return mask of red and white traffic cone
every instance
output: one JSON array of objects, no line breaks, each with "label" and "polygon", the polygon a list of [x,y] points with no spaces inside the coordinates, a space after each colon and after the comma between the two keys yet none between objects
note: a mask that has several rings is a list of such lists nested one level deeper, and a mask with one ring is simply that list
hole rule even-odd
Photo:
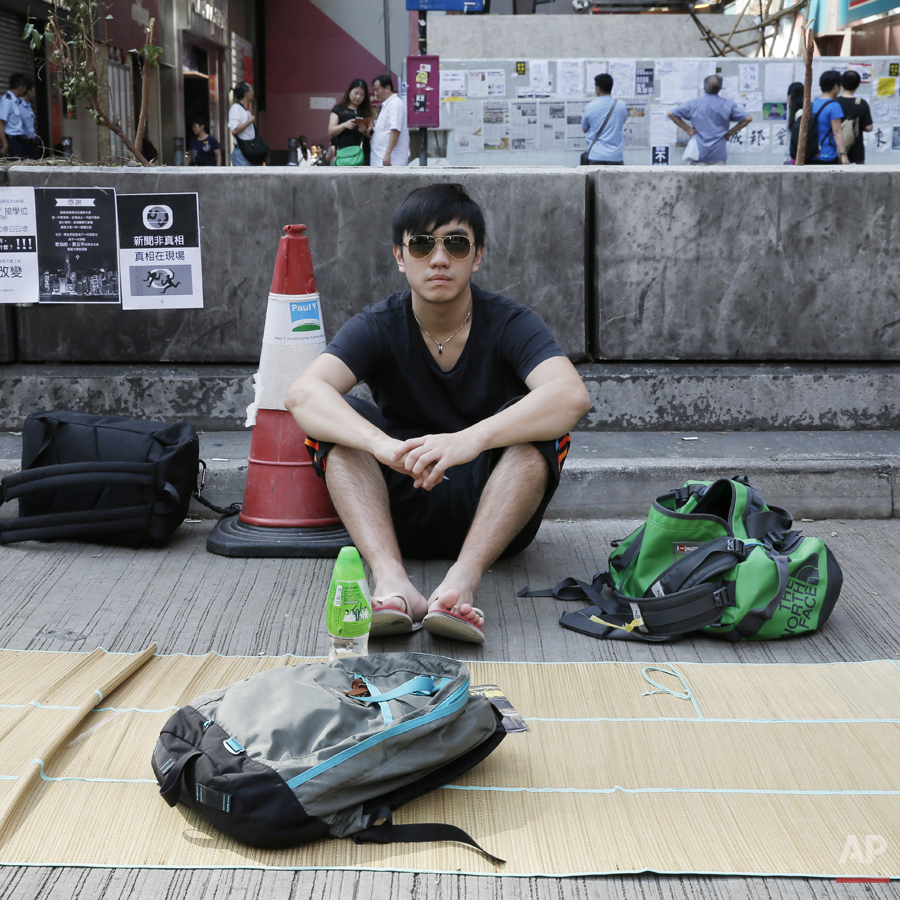
[{"label": "red and white traffic cone", "polygon": [[254,403],[248,408],[247,426],[253,426],[242,512],[219,521],[207,542],[207,551],[230,557],[336,557],[341,548],[352,543],[337,515],[324,482],[315,474],[304,443],[306,436],[283,405],[284,396],[297,376],[316,358],[326,345],[312,262],[304,225],[287,225],[280,240],[269,299]]}]

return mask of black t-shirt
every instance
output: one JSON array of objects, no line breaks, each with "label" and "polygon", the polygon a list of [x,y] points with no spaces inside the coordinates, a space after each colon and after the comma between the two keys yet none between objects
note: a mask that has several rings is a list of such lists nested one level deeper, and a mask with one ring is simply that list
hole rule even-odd
[{"label": "black t-shirt", "polygon": [[[347,129],[332,139],[332,144],[339,150],[348,147],[358,147],[367,140],[364,134],[357,129]],[[341,105],[335,105],[331,111],[338,116],[338,123],[342,124],[347,121],[362,116],[360,112]]]},{"label": "black t-shirt", "polygon": [[472,283],[472,316],[469,336],[458,362],[448,373],[440,370],[413,316],[410,291],[395,293],[379,304],[364,309],[343,326],[325,350],[343,361],[358,380],[369,385],[375,402],[397,436],[403,439],[429,433],[457,432],[495,414],[507,401],[529,392],[524,379],[544,360],[565,355],[538,314],[512,299],[482,290]]},{"label": "black t-shirt", "polygon": [[192,165],[203,166],[216,166],[215,151],[220,149],[220,143],[213,137],[209,136],[202,141],[198,138],[192,138],[190,142],[190,146],[192,161]]},{"label": "black t-shirt", "polygon": [[844,117],[850,119],[859,118],[859,136],[847,152],[850,163],[862,164],[865,160],[864,129],[868,126],[873,124],[870,108],[865,99],[854,97],[838,97],[837,99],[844,113]]}]

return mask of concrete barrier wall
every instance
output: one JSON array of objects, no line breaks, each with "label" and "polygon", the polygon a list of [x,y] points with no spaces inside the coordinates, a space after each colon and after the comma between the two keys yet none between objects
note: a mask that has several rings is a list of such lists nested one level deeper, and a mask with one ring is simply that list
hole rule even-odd
[{"label": "concrete barrier wall", "polygon": [[590,290],[597,313],[592,345],[595,358],[608,360],[893,361],[900,359],[900,345],[895,228],[900,228],[900,183],[895,167],[726,167],[683,169],[607,169],[591,174],[595,199],[593,220],[595,281]]},{"label": "concrete barrier wall", "polygon": [[585,176],[570,169],[386,169],[142,169],[74,168],[53,170],[18,167],[9,172],[11,185],[109,186],[124,194],[198,192],[200,208],[205,306],[203,310],[123,311],[118,307],[82,304],[17,307],[18,357],[23,362],[251,363],[259,359],[266,305],[281,228],[290,222],[307,225],[318,290],[322,299],[326,332],[330,336],[357,311],[407,286],[392,255],[390,229],[392,211],[411,189],[432,182],[461,181],[485,209],[489,245],[476,280],[486,288],[512,295],[541,314],[573,360],[587,357],[584,225],[588,201]]},{"label": "concrete barrier wall", "polygon": [[[200,201],[206,307],[201,310],[141,311],[78,304],[15,308],[18,359],[23,362],[252,363],[258,360],[267,297],[281,226],[293,222],[306,223],[329,335],[363,306],[406,286],[390,251],[391,211],[410,189],[430,181],[462,181],[485,207],[489,248],[477,279],[484,287],[513,295],[542,314],[571,358],[603,361],[896,362],[900,359],[900,322],[895,281],[894,200],[900,198],[900,183],[893,167],[729,167],[700,169],[630,168],[579,169],[513,168],[369,170],[363,169],[11,169],[12,185],[111,186],[124,193],[198,191]],[[13,351],[8,309],[0,311],[0,360]]]}]

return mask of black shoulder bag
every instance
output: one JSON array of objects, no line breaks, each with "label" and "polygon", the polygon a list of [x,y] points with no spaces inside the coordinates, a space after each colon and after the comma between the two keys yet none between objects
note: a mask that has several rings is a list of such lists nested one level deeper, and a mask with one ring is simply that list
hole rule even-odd
[{"label": "black shoulder bag", "polygon": [[23,429],[22,471],[4,477],[0,483],[0,503],[18,499],[19,517],[0,520],[0,544],[29,540],[79,539],[131,546],[162,547],[185,518],[192,495],[199,499],[199,439],[193,427],[183,421],[175,424],[65,411],[42,411],[29,414]]}]

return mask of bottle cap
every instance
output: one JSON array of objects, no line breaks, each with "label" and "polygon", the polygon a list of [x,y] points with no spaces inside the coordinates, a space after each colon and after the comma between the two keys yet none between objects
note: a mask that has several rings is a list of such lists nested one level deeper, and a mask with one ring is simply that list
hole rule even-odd
[{"label": "bottle cap", "polygon": [[355,547],[349,546],[341,549],[334,567],[332,580],[340,582],[354,582],[364,580],[365,574],[362,561],[358,551]]}]

